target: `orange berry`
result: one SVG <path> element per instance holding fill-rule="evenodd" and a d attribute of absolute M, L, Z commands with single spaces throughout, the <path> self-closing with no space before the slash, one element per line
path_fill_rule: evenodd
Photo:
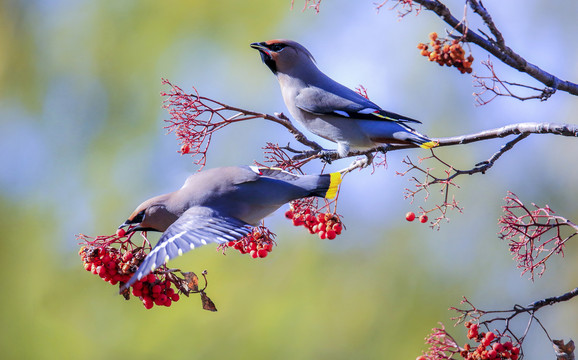
<path fill-rule="evenodd" d="M 436 32 L 433 32 L 429 34 L 429 38 L 433 41 L 435 41 L 437 39 L 438 35 Z"/>

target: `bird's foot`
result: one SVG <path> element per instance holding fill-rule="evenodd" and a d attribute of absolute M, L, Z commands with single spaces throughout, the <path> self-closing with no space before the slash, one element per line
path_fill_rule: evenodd
<path fill-rule="evenodd" d="M 347 168 L 348 170 L 347 172 L 357 168 L 362 169 L 367 167 L 372 164 L 374 156 L 370 153 L 366 154 L 365 153 L 365 157 L 360 159 L 359 158 L 352 162 L 350 166 Z"/>
<path fill-rule="evenodd" d="M 391 145 L 387 144 L 385 145 L 379 146 L 376 150 L 382 153 L 385 154 L 392 149 Z"/>
<path fill-rule="evenodd" d="M 336 155 L 338 155 L 337 151 L 333 150 L 326 150 L 324 149 L 320 151 L 319 152 L 318 154 L 322 161 L 328 164 L 331 164 Z"/>

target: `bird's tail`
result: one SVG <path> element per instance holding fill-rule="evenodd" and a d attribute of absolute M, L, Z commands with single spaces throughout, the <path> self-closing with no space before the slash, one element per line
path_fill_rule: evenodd
<path fill-rule="evenodd" d="M 310 196 L 316 196 L 323 197 L 329 199 L 334 198 L 337 194 L 338 189 L 340 184 L 342 180 L 341 173 L 336 172 L 328 174 L 318 175 L 318 180 L 315 187 L 311 192 Z"/>
<path fill-rule="evenodd" d="M 426 149 L 430 149 L 438 146 L 439 144 L 439 142 L 431 140 L 418 145 L 421 146 L 419 147 Z"/>
<path fill-rule="evenodd" d="M 405 140 L 416 145 L 425 149 L 430 149 L 438 146 L 440 142 L 433 140 L 425 135 L 419 133 L 412 128 L 404 124 L 400 124 L 406 128 L 407 134 L 404 135 L 408 138 Z"/>

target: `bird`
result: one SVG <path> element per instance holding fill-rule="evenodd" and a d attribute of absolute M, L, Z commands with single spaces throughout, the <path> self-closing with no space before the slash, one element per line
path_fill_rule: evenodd
<path fill-rule="evenodd" d="M 219 244 L 239 240 L 251 232 L 252 227 L 257 225 L 263 218 L 272 213 L 284 204 L 296 199 L 313 196 L 329 198 L 335 197 L 341 180 L 341 173 L 337 172 L 328 174 L 314 175 L 298 175 L 276 168 L 249 166 L 234 166 L 217 168 L 201 171 L 189 176 L 179 190 L 150 198 L 139 205 L 119 228 L 124 230 L 127 226 L 126 234 L 137 231 L 151 231 L 162 232 L 159 241 L 144 259 L 128 282 L 121 287 L 121 292 L 160 266 L 192 249 L 212 242 Z"/>
<path fill-rule="evenodd" d="M 337 152 L 340 158 L 346 157 L 351 149 L 366 150 L 387 144 L 410 144 L 427 149 L 435 147 L 438 143 L 411 128 L 408 123 L 422 123 L 417 120 L 385 110 L 358 93 L 335 81 L 319 70 L 311 53 L 303 45 L 291 40 L 279 39 L 249 44 L 251 47 L 259 51 L 263 62 L 277 77 L 285 104 L 293 118 L 313 133 L 337 144 Z"/>

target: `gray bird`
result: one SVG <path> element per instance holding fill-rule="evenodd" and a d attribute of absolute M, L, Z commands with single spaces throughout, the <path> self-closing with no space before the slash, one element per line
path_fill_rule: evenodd
<path fill-rule="evenodd" d="M 336 82 L 320 71 L 315 64 L 315 60 L 309 51 L 297 42 L 289 40 L 271 40 L 266 42 L 252 43 L 251 47 L 258 50 L 263 61 L 276 76 L 280 85 L 284 101 L 292 117 L 313 133 L 338 144 L 337 151 L 340 157 L 345 157 L 351 149 L 364 150 L 384 144 L 412 144 L 427 149 L 437 146 L 436 142 L 414 130 L 407 123 L 421 123 L 421 122 L 383 109 L 358 93 Z"/>
<path fill-rule="evenodd" d="M 136 272 L 123 288 L 128 288 L 135 282 L 166 262 L 190 250 L 211 242 L 220 244 L 240 239 L 251 232 L 251 227 L 286 203 L 295 199 L 312 196 L 331 198 L 335 197 L 341 178 L 341 173 L 335 173 L 320 175 L 297 175 L 275 168 L 243 166 L 217 168 L 196 173 L 188 177 L 183 186 L 177 191 L 151 198 L 140 204 L 124 223 L 118 229 L 130 226 L 126 233 L 137 231 L 154 231 L 163 232 L 158 242 L 141 264 Z"/>

